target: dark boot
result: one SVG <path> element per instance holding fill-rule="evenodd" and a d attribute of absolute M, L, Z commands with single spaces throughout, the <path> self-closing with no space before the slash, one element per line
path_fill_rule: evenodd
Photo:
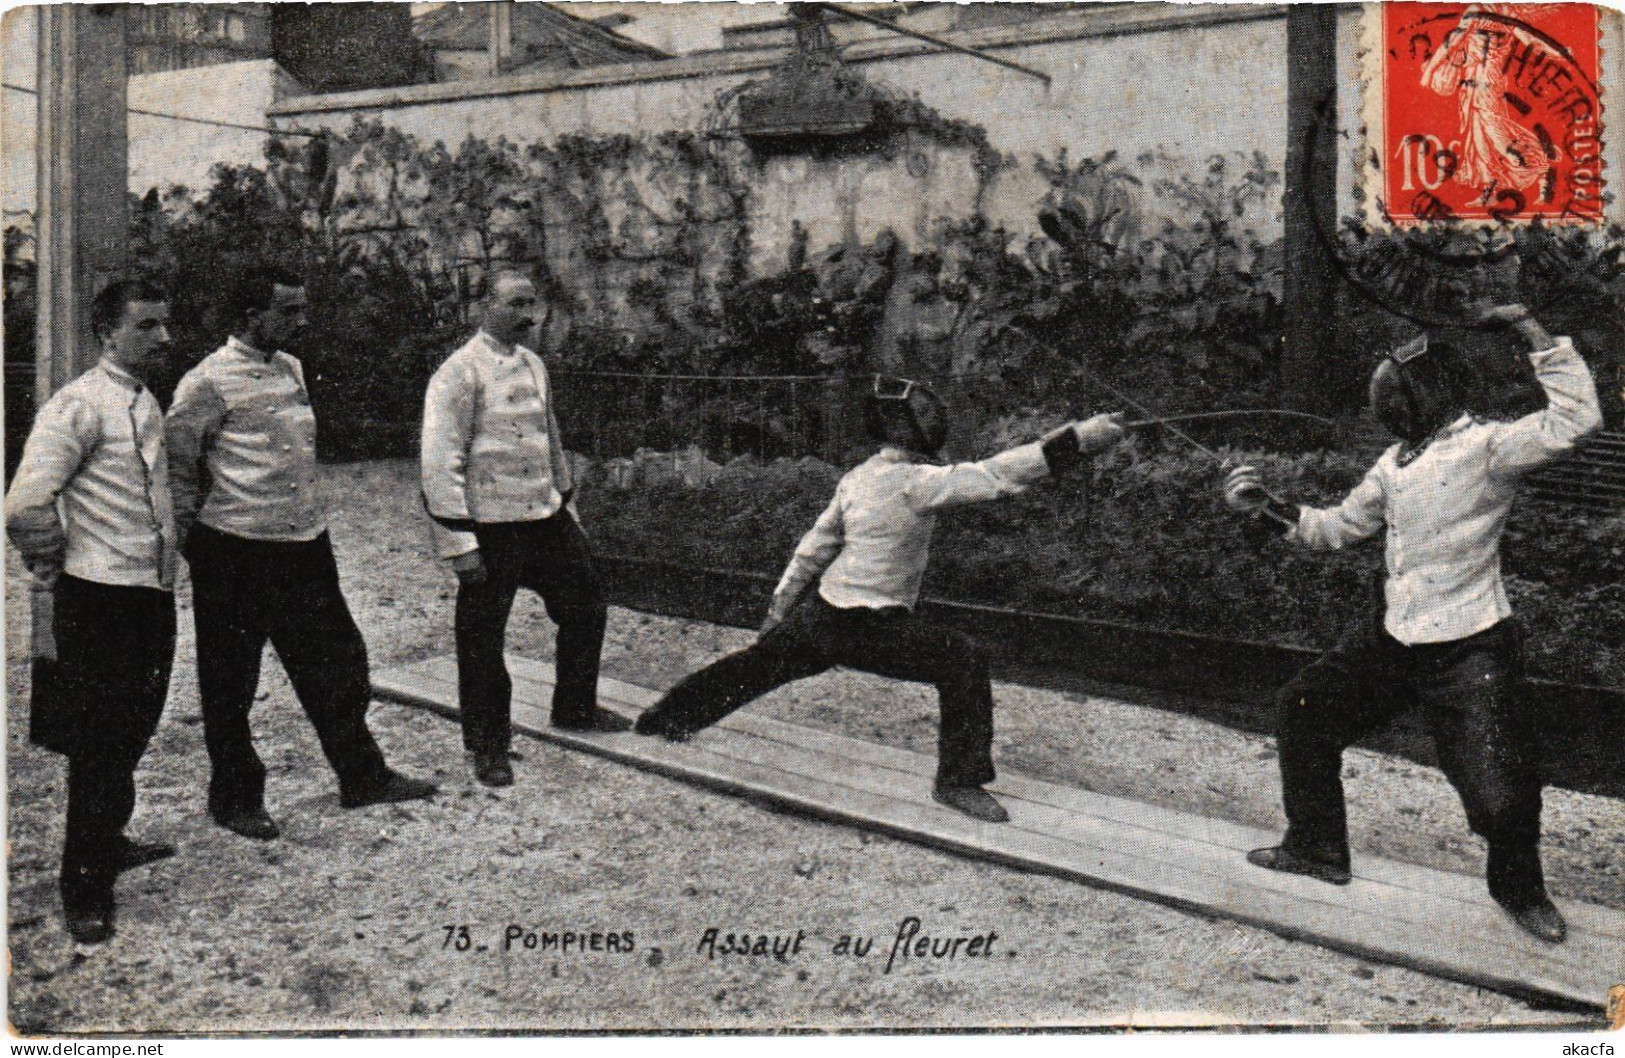
<path fill-rule="evenodd" d="M 979 786 L 953 786 L 937 785 L 932 792 L 935 801 L 971 817 L 987 822 L 1001 823 L 1009 821 L 1009 814 L 994 797 Z"/>
<path fill-rule="evenodd" d="M 439 790 L 433 782 L 414 778 L 387 769 L 382 775 L 368 782 L 349 789 L 341 790 L 340 800 L 342 808 L 351 809 L 380 804 L 406 802 L 429 798 Z"/>
<path fill-rule="evenodd" d="M 551 719 L 552 726 L 562 730 L 587 733 L 617 733 L 633 729 L 633 724 L 617 713 L 597 706 L 584 713 L 561 716 L 555 713 Z"/>
<path fill-rule="evenodd" d="M 122 872 L 175 856 L 176 850 L 172 844 L 160 842 L 154 843 L 138 842 L 121 836 L 113 854 L 117 871 Z"/>
<path fill-rule="evenodd" d="M 1340 864 L 1320 859 L 1307 857 L 1291 851 L 1284 846 L 1253 850 L 1247 854 L 1248 861 L 1256 866 L 1275 871 L 1303 875 L 1332 885 L 1348 885 L 1351 880 L 1351 872 L 1347 863 Z"/>
<path fill-rule="evenodd" d="M 475 754 L 473 762 L 476 779 L 483 785 L 495 788 L 510 787 L 514 781 L 514 774 L 506 752 Z"/>
<path fill-rule="evenodd" d="M 266 841 L 274 840 L 280 836 L 280 829 L 262 805 L 249 808 L 239 808 L 227 809 L 212 815 L 215 821 L 224 828 L 250 839 Z"/>
<path fill-rule="evenodd" d="M 1544 893 L 1534 902 L 1519 906 L 1497 901 L 1520 928 L 1543 941 L 1554 944 L 1561 943 L 1566 939 L 1567 929 L 1563 916 Z"/>

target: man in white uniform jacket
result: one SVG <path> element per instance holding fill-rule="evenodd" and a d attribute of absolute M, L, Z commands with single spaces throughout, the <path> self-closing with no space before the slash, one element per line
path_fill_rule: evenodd
<path fill-rule="evenodd" d="M 1586 365 L 1567 338 L 1553 338 L 1521 305 L 1484 310 L 1483 321 L 1511 325 L 1529 342 L 1535 371 L 1548 407 L 1510 422 L 1482 421 L 1467 413 L 1471 382 L 1456 350 L 1423 337 L 1389 354 L 1373 375 L 1370 400 L 1377 418 L 1402 440 L 1384 453 L 1343 503 L 1323 510 L 1286 504 L 1268 494 L 1250 466 L 1231 473 L 1224 494 L 1233 510 L 1267 517 L 1291 542 L 1313 549 L 1339 549 L 1386 530 L 1385 604 L 1380 619 L 1357 619 L 1333 648 L 1299 674 L 1280 694 L 1279 755 L 1288 830 L 1280 846 L 1250 853 L 1252 863 L 1343 885 L 1351 878 L 1340 761 L 1344 748 L 1416 704 L 1428 711 L 1442 769 L 1460 794 L 1470 826 L 1488 842 L 1487 880 L 1490 893 L 1527 932 L 1556 943 L 1566 935 L 1563 919 L 1546 894 L 1539 852 L 1541 797 L 1537 727 L 1522 690 L 1522 639 L 1502 584 L 1498 548 L 1520 477 L 1569 451 L 1601 422 L 1596 390 Z"/>
<path fill-rule="evenodd" d="M 316 468 L 316 421 L 300 361 L 282 349 L 301 345 L 308 326 L 308 300 L 300 275 L 257 265 L 225 279 L 225 303 L 233 318 L 233 334 L 182 378 L 166 422 L 177 529 L 192 577 L 199 689 L 205 741 L 211 767 L 208 796 L 209 813 L 223 827 L 252 840 L 274 840 L 281 832 L 265 805 L 266 769 L 254 747 L 250 721 L 266 644 L 273 646 L 338 780 L 341 805 L 350 808 L 427 798 L 435 785 L 391 770 L 366 723 L 372 694 L 366 644 L 343 595 Z"/>
<path fill-rule="evenodd" d="M 936 459 L 948 432 L 945 407 L 927 388 L 911 381 L 878 379 L 867 409 L 868 427 L 881 450 L 842 478 L 827 509 L 799 544 L 775 592 L 759 642 L 684 679 L 637 721 L 636 730 L 680 741 L 779 686 L 841 666 L 937 686 L 941 717 L 934 799 L 984 822 L 1004 822 L 1009 815 L 982 786 L 992 781 L 993 700 L 987 651 L 957 631 L 933 625 L 914 614 L 937 514 L 946 509 L 1015 495 L 1119 442 L 1125 432 L 1115 416 L 1102 415 L 1058 429 L 1039 442 L 1022 445 L 979 462 L 942 465 Z"/>
<path fill-rule="evenodd" d="M 543 360 L 520 343 L 535 327 L 539 306 L 534 284 L 522 274 L 507 272 L 495 276 L 482 307 L 482 327 L 472 340 L 452 354 L 432 377 L 427 390 L 422 429 L 422 488 L 442 558 L 449 559 L 459 581 L 455 623 L 463 736 L 480 782 L 493 786 L 510 785 L 511 683 L 504 659 L 505 628 L 518 588 L 526 587 L 540 595 L 558 628 L 552 723 L 570 730 L 626 730 L 627 721 L 597 705 L 596 691 L 606 612 L 589 547 L 570 503 L 573 484 Z"/>
<path fill-rule="evenodd" d="M 108 285 L 92 303 L 92 331 L 101 344 L 102 360 L 61 389 L 39 410 L 5 500 L 6 529 L 40 591 L 50 591 L 54 603 L 50 630 L 37 627 L 29 728 L 32 741 L 67 758 L 66 807 L 60 888 L 68 933 L 81 944 L 100 944 L 114 933 L 115 880 L 119 872 L 175 854 L 170 844 L 136 842 L 123 834 L 136 806 L 135 771 L 159 722 L 169 685 L 176 630 L 174 588 L 176 529 L 169 495 L 162 414 L 146 383 L 172 352 L 164 293 L 141 281 L 125 280 Z"/>

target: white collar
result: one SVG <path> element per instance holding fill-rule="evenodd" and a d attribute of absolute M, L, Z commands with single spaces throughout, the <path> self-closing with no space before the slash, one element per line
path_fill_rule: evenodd
<path fill-rule="evenodd" d="M 275 354 L 264 352 L 242 341 L 234 335 L 227 338 L 227 347 L 240 354 L 264 363 L 268 363 L 273 359 Z"/>
<path fill-rule="evenodd" d="M 483 342 L 488 349 L 498 355 L 504 357 L 517 354 L 521 354 L 528 351 L 523 345 L 516 343 L 510 346 L 502 342 L 487 331 L 482 326 L 477 333 L 476 340 Z"/>
<path fill-rule="evenodd" d="M 145 385 L 128 370 L 115 362 L 109 357 L 104 355 L 99 362 L 99 366 L 114 380 L 125 387 L 139 391 L 145 389 Z"/>

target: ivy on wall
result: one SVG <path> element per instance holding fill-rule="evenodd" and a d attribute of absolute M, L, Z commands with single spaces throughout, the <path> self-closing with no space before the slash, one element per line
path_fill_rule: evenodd
<path fill-rule="evenodd" d="M 526 146 L 501 139 L 425 144 L 380 121 L 358 119 L 343 136 L 269 145 L 266 169 L 221 169 L 205 194 L 148 195 L 136 213 L 138 257 L 179 291 L 200 354 L 220 329 L 209 317 L 207 276 L 244 255 L 293 264 L 321 281 L 312 355 L 346 394 L 357 422 L 411 422 L 422 378 L 470 325 L 469 313 L 495 269 L 520 266 L 538 278 L 553 310 L 545 340 L 565 368 L 667 373 L 847 374 L 877 370 L 974 377 L 980 418 L 1098 403 L 1095 377 L 1158 397 L 1168 409 L 1272 404 L 1281 356 L 1283 253 L 1278 231 L 1281 174 L 1257 153 L 1216 156 L 1194 166 L 1155 152 L 1136 157 L 1001 157 L 979 127 L 943 118 L 917 100 L 886 97 L 872 131 L 807 159 L 827 176 L 845 166 L 897 166 L 889 186 L 927 190 L 921 151 L 947 152 L 969 162 L 973 186 L 955 185 L 941 216 L 912 219 L 905 234 L 884 230 L 817 246 L 802 223 L 776 215 L 787 171 L 739 139 L 713 129 L 610 136 L 570 135 Z M 1591 277 L 1587 305 L 1618 304 L 1620 263 L 1582 235 L 1530 231 L 1530 253 L 1579 265 L 1549 275 Z M 1032 194 L 1030 175 L 1042 182 L 1035 233 L 1005 231 L 981 211 L 989 192 Z M 1381 314 L 1343 308 L 1355 323 L 1339 376 L 1358 378 L 1358 362 L 1400 328 Z M 1384 253 L 1385 240 L 1351 227 L 1345 242 L 1351 255 Z M 1543 296 L 1554 304 L 1578 297 L 1567 282 Z M 1008 186 L 1002 178 L 1024 163 L 1027 173 Z M 783 243 L 764 258 L 763 240 Z"/>

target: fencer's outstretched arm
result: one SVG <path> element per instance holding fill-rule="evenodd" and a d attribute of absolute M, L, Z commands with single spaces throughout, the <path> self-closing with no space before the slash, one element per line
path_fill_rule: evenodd
<path fill-rule="evenodd" d="M 1340 504 L 1326 508 L 1299 507 L 1297 525 L 1286 534 L 1288 539 L 1314 550 L 1337 550 L 1375 535 L 1385 527 L 1386 497 L 1382 478 L 1374 466 Z"/>
<path fill-rule="evenodd" d="M 1086 458 L 1114 446 L 1126 436 L 1119 413 L 1099 415 L 1058 428 L 1036 442 L 1018 446 L 979 462 L 923 467 L 908 488 L 906 499 L 915 510 L 927 511 L 988 501 L 1019 494 L 1045 478 L 1062 473 Z"/>
<path fill-rule="evenodd" d="M 1601 426 L 1602 419 L 1594 381 L 1586 364 L 1567 337 L 1553 337 L 1521 306 L 1490 310 L 1489 318 L 1503 320 L 1518 330 L 1531 345 L 1530 358 L 1548 401 L 1546 408 L 1508 423 L 1489 423 L 1489 470 L 1495 476 L 1512 477 L 1526 473 L 1550 462 L 1573 449 L 1577 442 Z"/>

